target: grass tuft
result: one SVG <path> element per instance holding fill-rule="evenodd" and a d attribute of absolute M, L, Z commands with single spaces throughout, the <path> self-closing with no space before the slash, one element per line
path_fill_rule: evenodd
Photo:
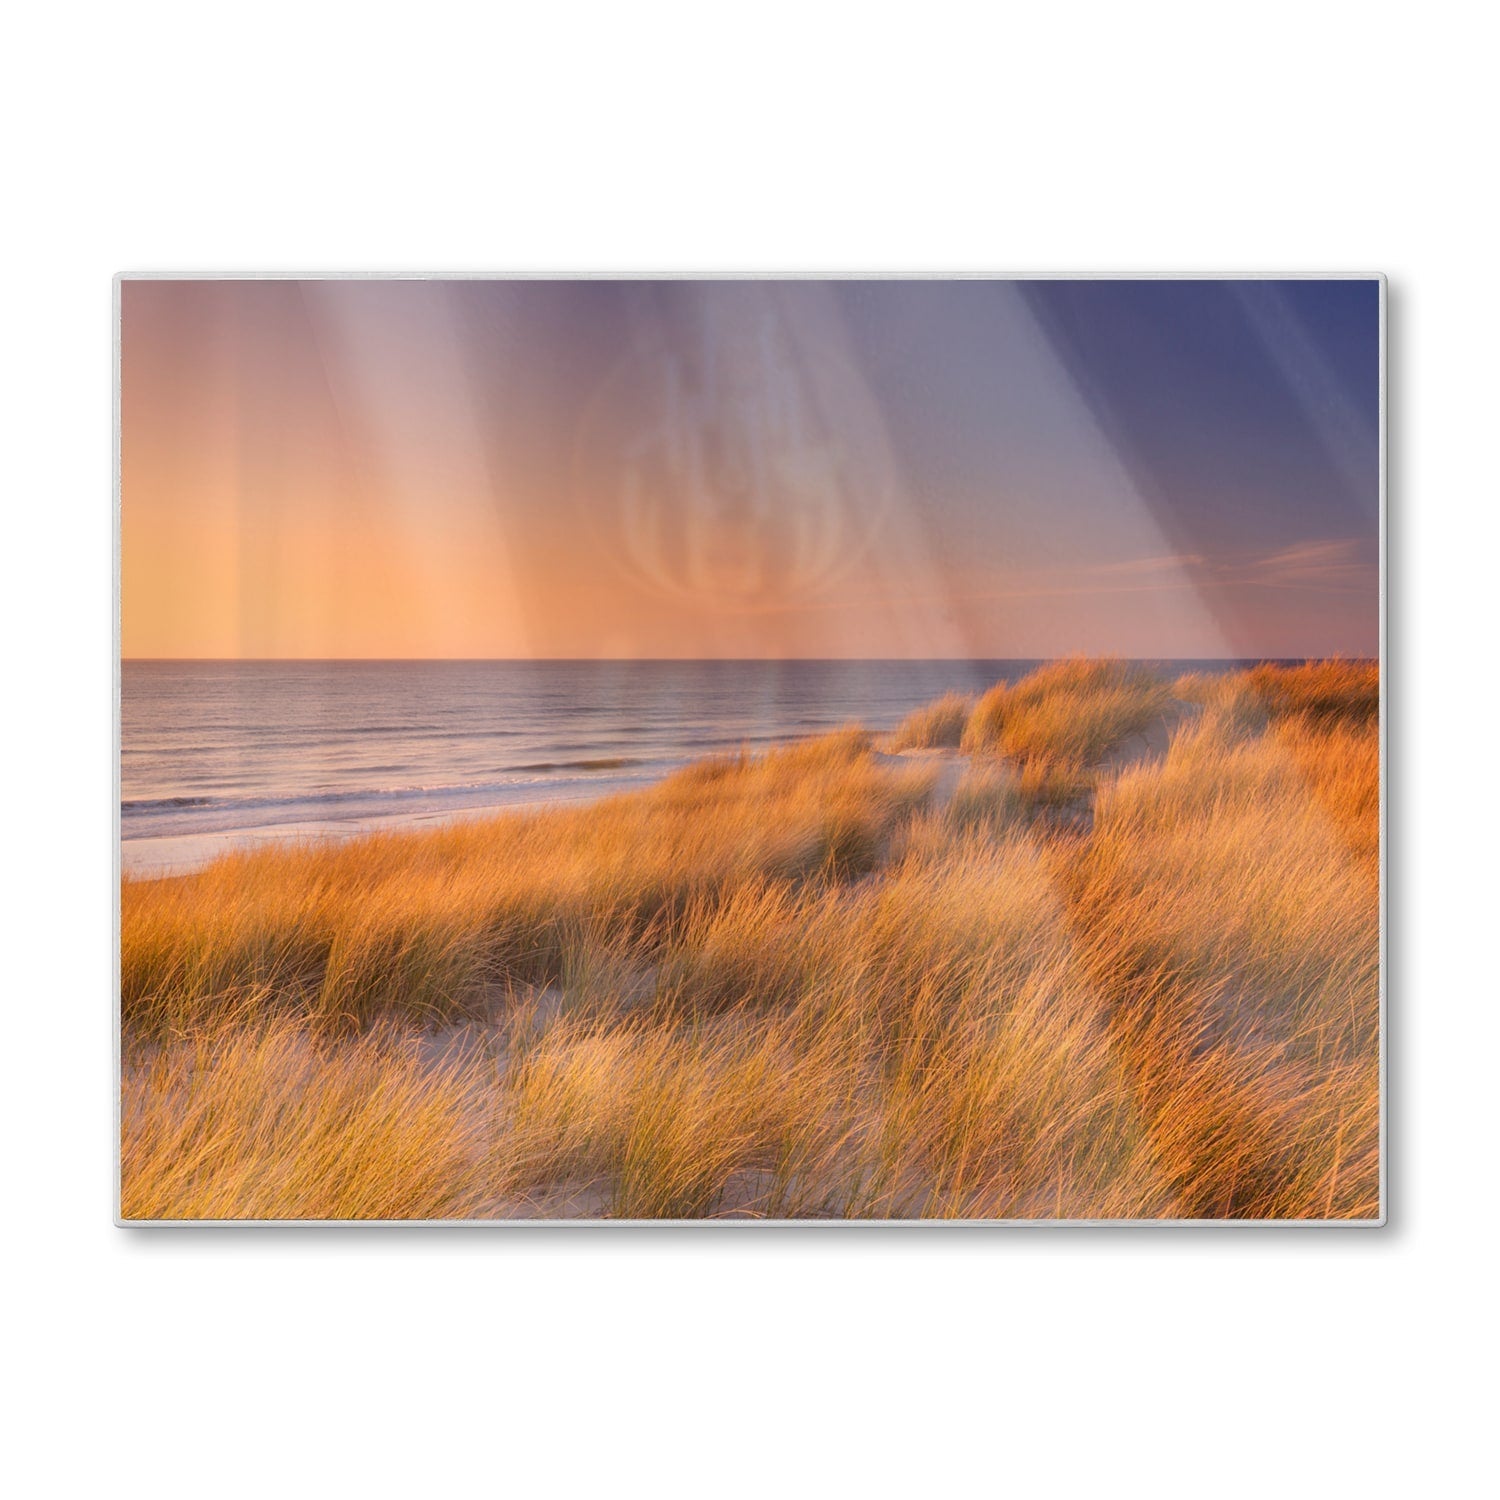
<path fill-rule="evenodd" d="M 1322 722 L 1374 723 L 1379 713 L 1379 666 L 1376 662 L 1334 659 L 1291 667 L 1262 665 L 1247 673 L 1248 685 L 1274 718 L 1300 716 Z"/>
<path fill-rule="evenodd" d="M 1070 659 L 1043 667 L 1018 683 L 997 685 L 979 699 L 963 735 L 963 748 L 972 753 L 1002 753 L 1015 759 L 1075 767 L 1089 766 L 1127 736 L 1145 728 L 1166 709 L 1171 697 L 1167 686 L 1147 668 L 1119 661 Z"/>
<path fill-rule="evenodd" d="M 974 699 L 959 693 L 950 693 L 908 715 L 891 736 L 888 748 L 893 751 L 934 748 L 958 748 L 974 707 Z"/>

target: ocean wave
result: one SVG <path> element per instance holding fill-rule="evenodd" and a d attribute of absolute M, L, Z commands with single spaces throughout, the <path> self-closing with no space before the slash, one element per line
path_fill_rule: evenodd
<path fill-rule="evenodd" d="M 506 769 L 516 772 L 536 772 L 560 770 L 609 770 L 629 767 L 641 764 L 637 759 L 622 757 L 603 757 L 599 758 L 558 761 L 542 761 L 516 765 Z"/>
<path fill-rule="evenodd" d="M 210 797 L 180 796 L 146 799 L 125 799 L 120 803 L 121 811 L 140 811 L 178 809 L 214 806 L 217 799 Z"/>
<path fill-rule="evenodd" d="M 121 812 L 135 828 L 180 822 L 181 818 L 263 817 L 270 822 L 279 813 L 316 817 L 321 810 L 340 809 L 342 816 L 360 815 L 347 809 L 385 804 L 398 807 L 424 801 L 440 804 L 473 801 L 491 796 L 502 800 L 521 790 L 578 780 L 583 783 L 612 772 L 630 781 L 668 771 L 699 756 L 748 748 L 757 752 L 774 743 L 797 740 L 799 733 L 784 734 L 683 735 L 674 742 L 649 746 L 647 755 L 569 754 L 569 750 L 593 750 L 596 746 L 557 744 L 558 758 L 502 764 L 467 781 L 413 781 L 359 785 L 286 786 L 279 790 L 124 797 L 119 804 Z M 402 771 L 398 762 L 349 768 L 352 775 Z"/>
<path fill-rule="evenodd" d="M 291 808 L 315 810 L 329 806 L 363 803 L 402 803 L 422 800 L 445 801 L 503 794 L 558 779 L 540 773 L 555 771 L 592 771 L 632 769 L 650 766 L 664 770 L 673 762 L 646 762 L 625 758 L 614 757 L 586 760 L 532 763 L 497 769 L 505 780 L 333 789 L 298 789 L 279 795 L 232 795 L 122 799 L 121 813 L 168 814 L 196 810 L 244 814 Z"/>

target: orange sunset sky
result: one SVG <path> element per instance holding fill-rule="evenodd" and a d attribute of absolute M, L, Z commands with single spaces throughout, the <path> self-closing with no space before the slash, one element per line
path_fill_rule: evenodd
<path fill-rule="evenodd" d="M 121 650 L 126 657 L 1035 657 L 1081 652 L 1153 657 L 1372 655 L 1378 650 L 1379 302 L 1376 282 L 717 282 L 123 281 L 121 287 Z"/>

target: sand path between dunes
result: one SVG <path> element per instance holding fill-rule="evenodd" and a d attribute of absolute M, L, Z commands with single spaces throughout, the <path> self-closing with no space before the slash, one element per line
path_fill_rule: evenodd
<path fill-rule="evenodd" d="M 1097 778 L 1095 789 L 1083 800 L 1047 810 L 1043 815 L 1051 824 L 1087 833 L 1091 827 L 1099 789 L 1133 769 L 1160 764 L 1166 758 L 1173 735 L 1183 725 L 1199 717 L 1203 706 L 1173 697 L 1166 709 L 1139 731 L 1124 737 L 1091 767 Z M 937 772 L 930 807 L 939 813 L 947 807 L 975 757 L 961 750 L 934 748 L 874 752 L 878 762 L 889 767 L 936 766 Z M 1019 767 L 1009 756 L 984 756 L 986 764 L 997 766 L 1015 776 Z"/>
<path fill-rule="evenodd" d="M 501 1084 L 514 1059 L 513 1034 L 519 1006 L 522 1024 L 531 1032 L 544 1030 L 568 1010 L 568 996 L 563 985 L 492 986 L 474 1018 L 435 1028 L 418 1041 L 424 1063 L 437 1069 L 476 1056 L 486 1059 L 497 1084 Z M 611 1185 L 605 1177 L 594 1176 L 531 1184 L 526 1190 L 498 1194 L 475 1210 L 472 1217 L 532 1220 L 600 1220 L 611 1215 Z M 1200 713 L 1199 706 L 1174 700 L 1165 712 L 1141 731 L 1122 740 L 1096 766 L 1102 785 L 1135 768 L 1164 761 L 1174 730 Z M 892 769 L 933 768 L 936 772 L 930 807 L 939 813 L 947 807 L 975 757 L 956 749 L 917 749 L 894 752 L 875 750 L 877 762 Z M 759 1201 L 769 1175 L 763 1168 L 746 1168 L 732 1173 L 714 1218 L 760 1217 L 745 1205 Z M 1084 805 L 1046 811 L 1052 825 L 1086 837 L 1092 826 L 1095 790 Z M 655 968 L 642 968 L 634 975 L 639 987 L 635 1000 L 648 999 L 654 987 Z M 1014 773 L 1014 763 L 1003 759 L 999 763 Z M 476 1108 L 485 1110 L 488 1101 L 476 1098 Z M 863 880 L 878 880 L 878 871 Z"/>
<path fill-rule="evenodd" d="M 875 750 L 874 755 L 877 763 L 892 768 L 902 768 L 936 766 L 937 774 L 930 805 L 933 810 L 941 811 L 949 804 L 972 759 L 968 754 L 954 749 L 917 749 L 894 752 Z"/>
<path fill-rule="evenodd" d="M 1202 713 L 1202 705 L 1173 698 L 1167 708 L 1142 730 L 1126 737 L 1113 747 L 1098 763 L 1095 769 L 1104 777 L 1116 778 L 1124 772 L 1141 766 L 1158 764 L 1165 759 L 1173 735 L 1180 726 L 1197 718 Z"/>

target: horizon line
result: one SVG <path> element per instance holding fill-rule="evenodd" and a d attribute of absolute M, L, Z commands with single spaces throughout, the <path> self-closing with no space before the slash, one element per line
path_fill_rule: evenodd
<path fill-rule="evenodd" d="M 1341 652 L 1277 654 L 1198 654 L 1141 656 L 1116 653 L 1079 651 L 1015 656 L 964 655 L 957 656 L 555 656 L 119 656 L 120 663 L 289 664 L 363 663 L 368 664 L 423 663 L 521 664 L 532 663 L 627 664 L 650 663 L 762 663 L 985 662 L 1062 661 L 1080 659 L 1137 662 L 1176 661 L 1264 662 L 1377 661 L 1380 654 Z"/>

